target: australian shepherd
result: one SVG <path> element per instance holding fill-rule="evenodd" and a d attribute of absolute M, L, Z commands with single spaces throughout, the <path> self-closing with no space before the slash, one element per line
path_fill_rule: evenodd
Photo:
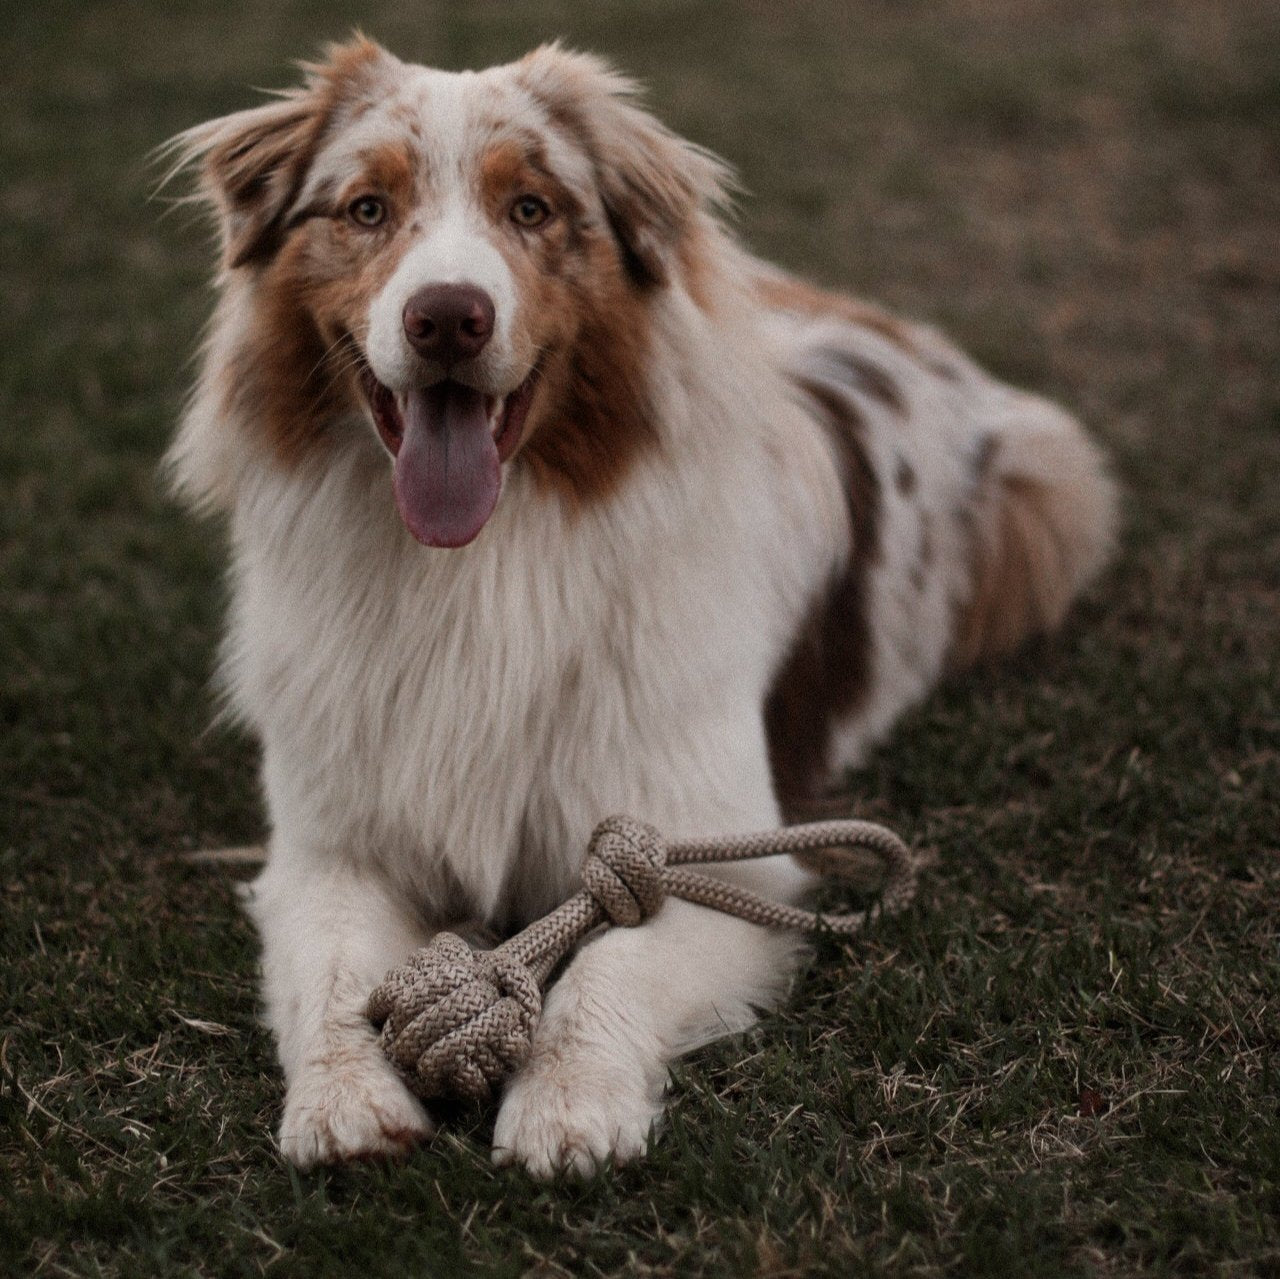
<path fill-rule="evenodd" d="M 426 70 L 360 38 L 337 48 L 277 100 L 193 128 L 174 142 L 221 227 L 218 296 L 198 381 L 169 458 L 177 488 L 194 506 L 229 518 L 232 598 L 221 669 L 229 704 L 260 741 L 271 845 L 250 906 L 262 938 L 265 1000 L 287 1083 L 279 1144 L 298 1165 L 403 1151 L 432 1134 L 433 1120 L 383 1057 L 364 1009 L 371 988 L 439 928 L 468 920 L 502 933 L 541 915 L 573 892 L 587 836 L 600 817 L 625 811 L 678 836 L 767 828 L 852 764 L 944 674 L 1054 626 L 1107 555 L 1116 505 L 1100 454 L 1066 411 L 992 378 L 935 331 L 802 282 L 750 255 L 723 220 L 729 173 L 716 158 L 669 131 L 638 105 L 635 86 L 597 59 L 550 46 L 481 73 Z M 651 1138 L 672 1057 L 747 1024 L 786 992 L 800 948 L 794 939 L 676 900 L 643 927 L 614 929 L 583 946 L 550 989 L 530 1061 L 507 1086 L 496 1117 L 494 1156 L 545 1175 L 638 1156 Z M 810 878 L 793 860 L 722 871 L 782 900 L 803 894 Z"/>

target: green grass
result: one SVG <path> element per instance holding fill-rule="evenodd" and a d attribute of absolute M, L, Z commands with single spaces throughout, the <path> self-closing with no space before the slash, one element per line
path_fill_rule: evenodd
<path fill-rule="evenodd" d="M 60 2 L 7 14 L 0 37 L 9 108 L 0 117 L 0 937 L 0 1272 L 76 1275 L 592 1275 L 1280 1274 L 1280 965 L 1275 911 L 1280 880 L 1280 185 L 1275 164 L 1280 25 L 1272 5 L 1039 0 L 1020 5 L 795 3 L 257 4 L 246 18 L 214 5 Z M 254 938 L 236 903 L 234 871 L 191 866 L 182 851 L 261 837 L 253 745 L 209 724 L 208 680 L 223 601 L 220 540 L 170 507 L 154 480 L 209 302 L 207 234 L 148 199 L 147 151 L 179 128 L 242 104 L 356 21 L 405 55 L 453 66 L 498 61 L 555 34 L 607 53 L 648 81 L 663 116 L 742 167 L 747 239 L 789 265 L 944 324 L 991 365 L 1079 407 L 1109 446 L 1128 491 L 1126 536 L 1115 565 L 1059 638 L 941 691 L 846 788 L 845 806 L 891 823 L 936 856 L 916 907 L 849 948 L 826 943 L 785 1013 L 678 1066 L 669 1121 L 650 1160 L 583 1186 L 542 1187 L 487 1163 L 491 1114 L 459 1109 L 434 1145 L 406 1163 L 298 1175 L 281 1164 L 269 1139 L 282 1091 L 256 1007 Z"/>

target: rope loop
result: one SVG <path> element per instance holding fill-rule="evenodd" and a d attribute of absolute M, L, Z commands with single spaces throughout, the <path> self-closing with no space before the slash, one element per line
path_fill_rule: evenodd
<path fill-rule="evenodd" d="M 611 922 L 621 926 L 634 927 L 654 915 L 665 899 L 664 869 L 666 864 L 666 845 L 660 833 L 650 825 L 626 816 L 613 816 L 601 822 L 592 833 L 582 871 L 583 885 Z"/>
<path fill-rule="evenodd" d="M 850 937 L 860 931 L 870 917 L 903 909 L 913 898 L 918 867 L 905 843 L 885 828 L 858 821 L 829 822 L 739 836 L 665 841 L 655 828 L 632 818 L 618 815 L 601 822 L 592 835 L 582 872 L 584 889 L 492 951 L 475 951 L 460 936 L 444 931 L 389 974 L 369 998 L 368 1017 L 378 1026 L 381 1048 L 406 1081 L 424 1099 L 449 1096 L 484 1101 L 527 1060 L 542 1004 L 541 985 L 571 949 L 603 923 L 633 927 L 654 916 L 668 894 L 767 927 L 806 930 L 824 927 Z M 844 849 L 833 860 L 837 869 L 855 847 L 874 851 L 884 863 L 885 879 L 878 907 L 852 914 L 819 917 L 805 909 L 757 896 L 723 878 L 689 872 L 688 865 Z"/>

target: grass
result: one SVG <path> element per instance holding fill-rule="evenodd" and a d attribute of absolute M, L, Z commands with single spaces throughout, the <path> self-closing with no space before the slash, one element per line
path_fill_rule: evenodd
<path fill-rule="evenodd" d="M 243 18 L 209 5 L 47 2 L 7 17 L 0 39 L 11 105 L 0 118 L 0 728 L 0 984 L 0 1272 L 63 1275 L 942 1275 L 1280 1274 L 1280 972 L 1275 905 L 1280 884 L 1280 302 L 1279 27 L 1273 8 L 1248 1 L 833 4 L 339 4 L 259 3 Z M 237 908 L 233 870 L 191 866 L 182 851 L 261 837 L 253 745 L 209 724 L 207 685 L 222 606 L 220 540 L 173 510 L 154 481 L 208 303 L 206 236 L 148 200 L 147 150 L 181 127 L 240 105 L 355 21 L 406 55 L 452 66 L 500 60 L 554 34 L 606 52 L 647 80 L 665 118 L 738 163 L 750 192 L 742 231 L 761 251 L 945 326 L 999 371 L 1062 397 L 1085 413 L 1113 453 L 1130 499 L 1119 558 L 1060 638 L 940 691 L 845 790 L 847 807 L 888 821 L 937 857 L 916 907 L 850 948 L 826 944 L 786 1012 L 678 1066 L 669 1122 L 650 1160 L 583 1186 L 542 1187 L 487 1163 L 491 1115 L 464 1109 L 410 1162 L 296 1175 L 273 1152 L 280 1083 L 256 1015 L 253 936 Z"/>

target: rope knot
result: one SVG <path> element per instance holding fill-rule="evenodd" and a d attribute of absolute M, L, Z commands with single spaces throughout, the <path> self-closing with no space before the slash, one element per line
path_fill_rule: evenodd
<path fill-rule="evenodd" d="M 541 1007 L 541 985 L 573 947 L 605 921 L 634 927 L 655 914 L 669 895 L 767 927 L 809 930 L 822 926 L 849 937 L 877 914 L 904 909 L 915 892 L 917 865 L 906 845 L 888 829 L 857 821 L 834 821 L 745 835 L 664 841 L 653 826 L 619 815 L 601 823 L 593 833 L 582 870 L 584 889 L 492 951 L 475 951 L 461 937 L 444 932 L 389 974 L 369 998 L 368 1017 L 380 1027 L 380 1046 L 414 1092 L 425 1099 L 453 1096 L 481 1101 L 493 1096 L 505 1079 L 527 1061 Z M 809 855 L 834 848 L 847 850 L 836 860 L 840 869 L 851 848 L 875 851 L 884 863 L 885 877 L 878 906 L 850 914 L 817 916 L 801 908 L 757 896 L 722 878 L 692 873 L 689 865 L 785 855 Z"/>
<path fill-rule="evenodd" d="M 584 886 L 612 922 L 624 926 L 636 926 L 656 913 L 667 894 L 663 873 L 666 863 L 666 845 L 656 828 L 626 816 L 613 816 L 601 822 L 592 834 L 582 872 Z"/>
<path fill-rule="evenodd" d="M 538 981 L 523 962 L 506 951 L 477 951 L 455 934 L 443 932 L 391 973 L 369 998 L 368 1015 L 380 1028 L 380 1043 L 390 1060 L 424 1098 L 452 1096 L 484 1101 L 528 1058 L 534 1028 L 542 1007 Z"/>

